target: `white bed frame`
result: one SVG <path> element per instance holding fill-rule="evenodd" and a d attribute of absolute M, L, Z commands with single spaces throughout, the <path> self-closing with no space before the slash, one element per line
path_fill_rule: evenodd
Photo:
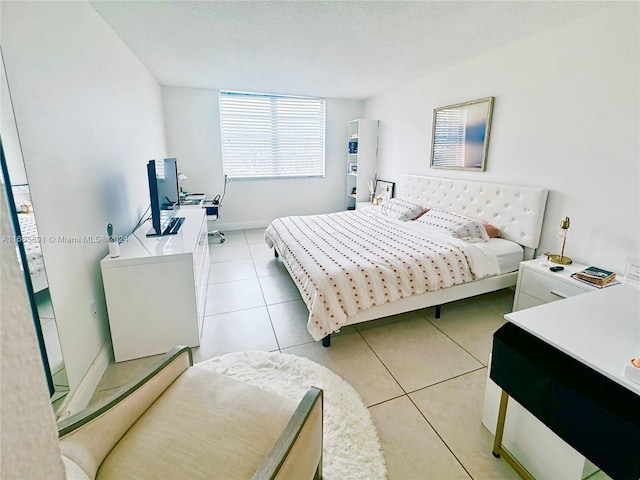
<path fill-rule="evenodd" d="M 405 175 L 399 187 L 397 197 L 405 199 L 429 208 L 435 208 L 465 215 L 487 222 L 500 229 L 502 238 L 518 243 L 523 247 L 525 260 L 533 258 L 539 243 L 545 207 L 548 193 L 546 189 L 535 187 L 410 175 Z M 355 315 L 348 317 L 345 326 L 429 307 L 436 306 L 436 318 L 440 313 L 440 306 L 446 303 L 514 286 L 517 281 L 518 272 L 514 271 L 434 291 L 428 292 L 370 308 Z M 324 346 L 330 346 L 330 334 L 322 340 Z"/>
<path fill-rule="evenodd" d="M 436 208 L 468 216 L 485 221 L 500 229 L 502 238 L 513 241 L 525 247 L 524 260 L 533 258 L 539 243 L 548 190 L 542 188 L 503 184 L 410 175 L 405 175 L 396 196 L 430 208 Z M 438 307 L 436 316 L 439 316 L 439 306 L 446 303 L 514 286 L 518 280 L 516 271 L 413 296 L 371 308 L 349 317 L 345 325 L 350 325 L 388 316 L 434 306 Z"/>

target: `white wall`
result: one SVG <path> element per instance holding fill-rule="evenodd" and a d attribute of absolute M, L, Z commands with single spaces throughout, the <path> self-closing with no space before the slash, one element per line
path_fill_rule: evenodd
<path fill-rule="evenodd" d="M 1 65 L 0 68 L 0 130 L 2 138 L 2 144 L 5 154 L 5 159 L 7 163 L 7 169 L 10 174 L 10 182 L 13 186 L 27 184 L 27 179 L 21 152 L 17 130 L 15 126 L 15 120 L 4 69 Z M 0 51 L 0 59 L 4 66 L 4 60 Z"/>
<path fill-rule="evenodd" d="M 50 402 L 24 282 L 17 259 L 15 243 L 2 241 L 0 245 L 0 254 L 2 297 L 0 313 L 0 332 L 2 359 L 0 363 L 0 444 L 2 449 L 0 453 L 0 477 L 7 479 L 64 479 L 64 471 L 59 451 L 53 411 Z M 4 194 L 0 198 L 0 235 L 4 238 L 11 238 L 13 234 Z"/>
<path fill-rule="evenodd" d="M 518 42 L 444 71 L 395 88 L 365 102 L 365 117 L 380 119 L 379 177 L 397 181 L 406 173 L 473 180 L 541 186 L 550 190 L 539 252 L 550 251 L 558 254 L 562 242 L 557 234 L 561 219 L 569 215 L 572 223 L 565 253 L 577 261 L 623 272 L 627 256 L 640 256 L 640 88 L 639 2 L 625 2 L 545 33 Z M 496 97 L 486 173 L 429 169 L 433 108 L 488 96 Z"/>
<path fill-rule="evenodd" d="M 229 182 L 216 228 L 235 229 L 264 227 L 277 216 L 323 213 L 343 210 L 346 203 L 346 177 L 347 121 L 361 117 L 363 102 L 355 101 L 327 99 L 325 117 L 325 144 L 326 165 L 325 178 L 243 181 Z M 205 192 L 210 197 L 222 192 L 224 175 L 222 166 L 219 116 L 218 91 L 169 87 L 162 87 L 168 148 L 169 155 L 177 157 L 180 170 L 189 177 L 181 184 L 186 191 Z"/>
<path fill-rule="evenodd" d="M 99 262 L 107 253 L 107 243 L 71 242 L 60 239 L 63 235 L 69 239 L 106 235 L 106 225 L 111 222 L 117 234 L 129 233 L 149 203 L 145 164 L 149 159 L 165 156 L 165 145 L 161 93 L 158 83 L 87 2 L 2 2 L 2 46 L 23 154 L 39 231 L 44 240 L 42 247 L 64 357 L 71 388 L 75 388 L 109 336 Z M 92 318 L 90 305 L 97 301 L 98 319 Z"/>

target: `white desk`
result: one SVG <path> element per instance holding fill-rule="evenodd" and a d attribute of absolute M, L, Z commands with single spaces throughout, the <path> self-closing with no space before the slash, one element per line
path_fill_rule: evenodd
<path fill-rule="evenodd" d="M 619 285 L 573 297 L 567 298 L 562 301 L 551 303 L 505 315 L 506 319 L 602 374 L 640 395 L 640 385 L 624 377 L 624 366 L 633 358 L 640 356 L 640 290 L 629 286 Z"/>
<path fill-rule="evenodd" d="M 511 323 L 620 385 L 640 398 L 640 386 L 624 376 L 624 367 L 631 359 L 640 355 L 640 290 L 634 287 L 618 285 L 504 315 L 506 319 Z M 508 406 L 503 443 L 512 454 L 536 479 L 582 479 L 594 470 L 592 465 L 580 454 L 512 398 Z M 500 389 L 488 378 L 483 413 L 483 422 L 494 434 L 498 415 L 498 398 Z"/>
<path fill-rule="evenodd" d="M 186 218 L 178 234 L 155 237 L 145 237 L 150 225 L 146 222 L 126 241 L 120 244 L 120 256 L 116 258 L 105 257 L 100 263 L 102 274 L 114 352 L 116 362 L 163 353 L 177 345 L 198 346 L 203 323 L 209 267 L 209 255 L 205 209 L 199 208 L 180 208 L 178 216 Z"/>

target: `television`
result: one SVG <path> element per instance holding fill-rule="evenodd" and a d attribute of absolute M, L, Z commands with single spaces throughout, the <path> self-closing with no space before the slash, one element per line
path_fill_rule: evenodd
<path fill-rule="evenodd" d="M 149 186 L 152 227 L 147 234 L 147 236 L 160 236 L 174 234 L 178 233 L 181 226 L 184 221 L 184 217 L 175 217 L 179 209 L 179 194 L 177 166 L 177 162 L 175 158 L 168 158 L 163 160 L 150 160 L 147 165 L 147 169 Z"/>

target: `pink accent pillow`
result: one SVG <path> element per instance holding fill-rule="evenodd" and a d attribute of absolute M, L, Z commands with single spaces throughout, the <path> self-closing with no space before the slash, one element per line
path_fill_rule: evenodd
<path fill-rule="evenodd" d="M 483 225 L 490 239 L 491 238 L 500 238 L 501 234 L 500 230 L 496 227 L 488 223 L 484 222 L 483 221 Z"/>

